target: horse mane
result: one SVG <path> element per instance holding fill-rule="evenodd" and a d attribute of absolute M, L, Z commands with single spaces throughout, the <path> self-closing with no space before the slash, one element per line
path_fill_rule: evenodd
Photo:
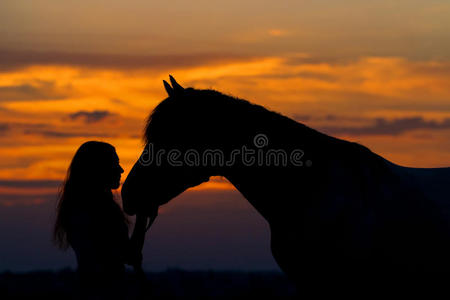
<path fill-rule="evenodd" d="M 277 112 L 246 100 L 222 93 L 218 91 L 210 89 L 201 90 L 192 88 L 186 88 L 184 92 L 187 99 L 176 99 L 176 97 L 169 97 L 165 99 L 156 106 L 147 118 L 143 134 L 143 140 L 145 144 L 149 143 L 151 133 L 155 128 L 158 121 L 168 117 L 171 114 L 178 109 L 181 103 L 186 103 L 189 107 L 189 111 L 194 113 L 208 113 L 205 109 L 205 107 L 214 112 L 224 112 L 230 114 L 229 117 L 235 119 L 242 116 L 244 118 L 251 116 L 250 119 L 256 121 L 260 119 L 264 120 L 270 120 L 270 123 L 277 124 L 277 127 L 282 127 L 284 131 L 298 131 L 300 127 L 308 135 L 325 135 L 307 126 Z M 195 116 L 191 116 L 193 120 L 196 120 Z"/>
<path fill-rule="evenodd" d="M 174 120 L 172 115 L 183 116 L 188 115 L 188 122 L 196 124 L 200 128 L 204 127 L 202 116 L 208 117 L 214 122 L 223 117 L 233 120 L 227 123 L 227 131 L 237 133 L 243 131 L 233 123 L 242 124 L 244 122 L 235 122 L 242 118 L 250 127 L 252 123 L 263 124 L 264 128 L 255 128 L 256 133 L 264 132 L 279 135 L 290 137 L 283 141 L 281 147 L 301 147 L 311 153 L 323 154 L 331 148 L 341 160 L 354 160 L 355 156 L 363 156 L 370 160 L 374 160 L 379 163 L 386 160 L 361 144 L 337 138 L 318 131 L 279 113 L 268 109 L 260 105 L 210 89 L 202 89 L 186 88 L 181 99 L 172 96 L 165 99 L 157 105 L 147 118 L 143 138 L 145 145 L 150 143 L 150 137 L 153 131 L 157 132 L 162 127 L 171 126 L 164 122 Z M 216 112 L 220 112 L 219 117 Z"/>

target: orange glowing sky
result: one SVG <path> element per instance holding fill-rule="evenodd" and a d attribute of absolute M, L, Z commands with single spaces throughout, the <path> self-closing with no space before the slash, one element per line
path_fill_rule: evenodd
<path fill-rule="evenodd" d="M 171 73 L 185 86 L 215 89 L 265 106 L 332 135 L 362 143 L 393 162 L 409 166 L 434 167 L 450 165 L 450 6 L 449 1 L 345 1 L 320 0 L 310 1 L 194 1 L 103 1 L 5 0 L 0 3 L 0 181 L 61 180 L 77 147 L 86 140 L 103 140 L 115 145 L 127 174 L 142 149 L 141 136 L 144 120 L 153 107 L 166 96 L 161 82 Z M 48 192 L 49 186 L 27 186 L 24 182 L 19 188 L 6 184 L 0 187 L 3 204 L 15 204 L 8 195 Z M 231 188 L 218 180 L 201 188 Z"/>
<path fill-rule="evenodd" d="M 358 142 L 397 164 L 420 167 L 450 167 L 450 2 L 446 0 L 383 0 L 373 1 L 351 0 L 288 0 L 284 1 L 230 0 L 165 1 L 155 0 L 0 0 L 0 241 L 0 270 L 25 270 L 59 268 L 74 264 L 74 254 L 58 252 L 50 242 L 56 191 L 77 148 L 86 140 L 102 140 L 115 145 L 126 175 L 142 150 L 141 136 L 146 116 L 166 95 L 161 82 L 171 74 L 185 87 L 210 88 L 248 100 L 284 114 L 327 134 Z M 187 192 L 163 207 L 162 214 L 149 233 L 144 254 L 144 267 L 151 269 L 174 267 L 197 269 L 277 269 L 270 252 L 269 229 L 264 219 L 222 178 L 214 178 L 210 182 Z"/>

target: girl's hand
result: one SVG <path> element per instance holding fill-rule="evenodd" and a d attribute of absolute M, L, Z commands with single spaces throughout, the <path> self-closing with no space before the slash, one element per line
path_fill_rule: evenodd
<path fill-rule="evenodd" d="M 133 233 L 130 239 L 127 256 L 126 263 L 135 267 L 142 265 L 142 249 L 144 244 L 147 222 L 148 224 L 148 217 L 141 215 L 137 215 Z"/>

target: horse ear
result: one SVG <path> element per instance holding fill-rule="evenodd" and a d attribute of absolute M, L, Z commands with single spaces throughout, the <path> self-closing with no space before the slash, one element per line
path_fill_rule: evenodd
<path fill-rule="evenodd" d="M 166 91 L 169 97 L 172 96 L 174 96 L 175 93 L 173 88 L 164 80 L 163 79 L 163 83 Z"/>
<path fill-rule="evenodd" d="M 169 75 L 170 80 L 174 91 L 176 92 L 174 93 L 179 93 L 185 90 L 184 89 L 180 84 L 178 84 L 172 75 Z"/>

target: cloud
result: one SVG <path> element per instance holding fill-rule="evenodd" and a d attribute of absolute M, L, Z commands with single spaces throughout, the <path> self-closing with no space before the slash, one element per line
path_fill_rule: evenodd
<path fill-rule="evenodd" d="M 10 128 L 9 124 L 7 123 L 0 123 L 0 135 L 2 135 L 6 133 Z"/>
<path fill-rule="evenodd" d="M 18 69 L 34 65 L 65 65 L 94 68 L 121 69 L 147 69 L 152 68 L 160 70 L 166 70 L 176 68 L 189 67 L 231 61 L 247 60 L 249 56 L 231 54 L 209 53 L 183 54 L 178 55 L 174 54 L 162 55 L 133 55 L 115 54 L 93 53 L 46 52 L 32 52 L 0 50 L 0 70 L 6 71 Z"/>
<path fill-rule="evenodd" d="M 301 71 L 300 72 L 294 73 L 272 74 L 264 74 L 258 75 L 258 78 L 272 79 L 276 79 L 281 80 L 296 77 L 304 79 L 316 79 L 321 81 L 332 82 L 336 82 L 339 78 L 337 75 L 325 74 L 315 72 Z"/>
<path fill-rule="evenodd" d="M 391 120 L 388 120 L 384 118 L 377 118 L 374 120 L 374 124 L 368 126 L 354 127 L 322 127 L 321 129 L 326 132 L 332 134 L 366 135 L 399 135 L 411 131 L 421 129 L 439 130 L 446 129 L 450 129 L 450 118 L 447 118 L 440 122 L 433 120 L 426 120 L 421 117 L 407 117 L 405 118 L 399 118 Z"/>
<path fill-rule="evenodd" d="M 46 123 L 35 123 L 15 122 L 2 122 L 4 123 L 0 123 L 0 128 L 4 127 L 5 130 L 20 129 L 28 130 L 43 129 L 48 128 L 53 125 Z"/>
<path fill-rule="evenodd" d="M 108 117 L 113 115 L 112 113 L 106 110 L 95 110 L 90 112 L 88 111 L 80 111 L 73 113 L 69 115 L 69 118 L 73 120 L 81 119 L 85 120 L 83 121 L 88 124 L 98 122 Z"/>
<path fill-rule="evenodd" d="M 25 188 L 23 189 L 32 188 L 54 188 L 58 187 L 61 183 L 61 181 L 57 180 L 16 180 L 10 179 L 12 180 L 0 180 L 0 187 Z"/>
<path fill-rule="evenodd" d="M 35 135 L 41 135 L 45 137 L 54 138 L 61 138 L 82 137 L 90 138 L 93 137 L 113 137 L 116 135 L 109 134 L 102 132 L 75 132 L 51 130 L 35 130 L 29 129 L 31 130 L 26 130 L 25 129 L 24 134 Z"/>
<path fill-rule="evenodd" d="M 302 114 L 294 113 L 292 116 L 293 119 L 299 122 L 310 121 L 327 121 L 334 122 L 332 121 L 340 122 L 344 121 L 357 122 L 367 122 L 368 120 L 369 119 L 357 116 L 356 116 L 334 115 L 336 114 L 316 115 Z"/>
<path fill-rule="evenodd" d="M 37 80 L 34 84 L 26 83 L 18 85 L 0 86 L 0 101 L 15 101 L 38 100 L 48 100 L 63 99 L 67 97 L 67 93 L 58 90 L 56 86 L 54 81 L 47 81 Z"/>
<path fill-rule="evenodd" d="M 117 134 L 113 134 L 102 131 L 88 131 L 91 129 L 90 127 L 86 128 L 86 131 L 77 131 L 70 127 L 64 127 L 60 126 L 56 128 L 54 124 L 48 123 L 34 123 L 12 122 L 5 122 L 0 124 L 0 136 L 6 132 L 14 129 L 16 133 L 17 132 L 27 135 L 38 135 L 51 138 L 59 138 L 82 137 L 112 137 L 117 136 Z M 88 117 L 92 119 L 98 118 L 101 119 L 101 114 L 93 114 L 95 115 Z M 83 114 L 79 117 L 85 117 Z M 86 123 L 90 123 L 86 121 Z"/>
<path fill-rule="evenodd" d="M 38 204 L 56 199 L 58 188 L 63 182 L 59 180 L 31 180 L 12 179 L 8 180 L 0 180 L 0 206 L 29 205 Z"/>
<path fill-rule="evenodd" d="M 293 119 L 299 122 L 303 122 L 311 120 L 313 117 L 311 115 L 303 114 L 294 113 L 292 116 Z"/>

